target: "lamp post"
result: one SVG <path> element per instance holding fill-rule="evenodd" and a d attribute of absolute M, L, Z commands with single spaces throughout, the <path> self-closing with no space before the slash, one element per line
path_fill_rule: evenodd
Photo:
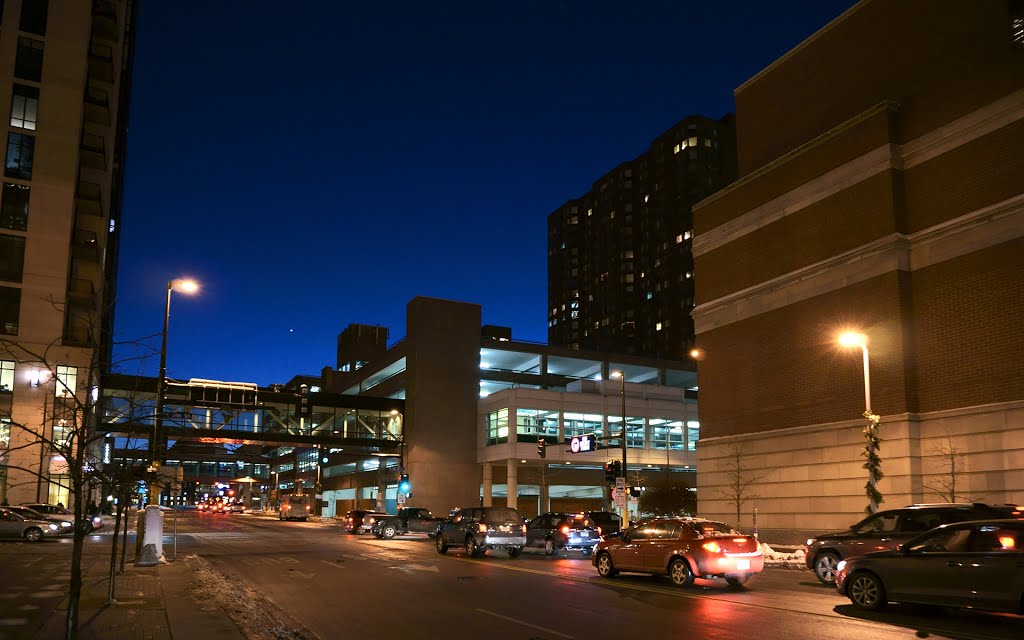
<path fill-rule="evenodd" d="M 867 443 L 863 454 L 867 460 L 866 467 L 868 471 L 868 482 L 865 488 L 869 503 L 869 513 L 876 513 L 882 497 L 877 488 L 877 482 L 882 476 L 880 468 L 880 460 L 877 453 L 879 443 L 878 434 L 879 416 L 873 414 L 871 407 L 869 360 L 869 353 L 866 334 L 853 331 L 845 331 L 838 337 L 839 344 L 845 347 L 858 347 L 862 350 L 865 403 L 865 411 L 863 415 L 868 420 L 864 432 Z"/>
<path fill-rule="evenodd" d="M 627 453 L 627 437 L 626 414 L 625 389 L 625 375 L 623 371 L 614 371 L 610 373 L 610 377 L 618 377 L 620 381 L 621 413 L 622 426 L 621 437 L 622 475 L 624 480 L 628 478 Z M 629 519 L 629 495 L 627 491 L 625 498 L 625 506 L 622 510 L 622 522 L 621 527 L 624 529 L 628 527 Z"/>
<path fill-rule="evenodd" d="M 167 287 L 165 311 L 162 334 L 156 404 L 156 413 L 150 443 L 150 456 L 151 464 L 150 469 L 155 472 L 160 463 L 158 453 L 157 442 L 162 431 L 163 423 L 164 399 L 164 389 L 166 382 L 166 363 L 171 294 L 175 289 L 184 293 L 191 294 L 197 293 L 199 286 L 193 279 L 175 279 L 168 282 Z M 156 494 L 152 485 L 150 491 L 150 498 L 152 502 Z"/>

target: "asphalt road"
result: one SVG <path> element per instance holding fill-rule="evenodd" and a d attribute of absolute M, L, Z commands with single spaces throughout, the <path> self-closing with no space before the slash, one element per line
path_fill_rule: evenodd
<path fill-rule="evenodd" d="M 456 548 L 440 556 L 429 538 L 411 536 L 387 541 L 343 534 L 336 523 L 284 522 L 255 515 L 217 515 L 188 513 L 178 519 L 177 554 L 197 554 L 226 576 L 257 588 L 285 620 L 291 619 L 321 639 L 473 637 L 489 640 L 590 639 L 638 635 L 670 638 L 796 640 L 868 640 L 927 637 L 978 640 L 1024 638 L 1024 617 L 936 608 L 893 606 L 874 614 L 860 612 L 805 570 L 768 568 L 742 588 L 731 588 L 722 581 L 698 581 L 692 588 L 675 588 L 666 578 L 621 574 L 615 579 L 599 579 L 587 556 L 572 553 L 548 558 L 540 550 L 512 559 L 497 551 L 473 560 Z M 0 576 L 6 593 L 37 592 L 36 600 L 0 595 L 0 620 L 27 602 L 44 608 L 46 597 L 58 597 L 59 576 L 66 576 L 70 544 L 64 540 L 37 545 L 0 543 Z M 109 555 L 109 535 L 96 535 L 89 538 L 86 557 Z M 165 553 L 171 555 L 174 546 L 169 535 L 165 540 Z"/>

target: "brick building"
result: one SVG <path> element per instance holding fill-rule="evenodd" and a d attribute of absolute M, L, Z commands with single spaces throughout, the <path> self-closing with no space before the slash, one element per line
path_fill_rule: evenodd
<path fill-rule="evenodd" d="M 949 499 L 948 486 L 955 477 L 958 501 L 1024 501 L 1024 192 L 1024 47 L 1022 3 L 863 0 L 735 90 L 740 180 L 695 206 L 696 336 L 704 357 L 699 364 L 703 438 L 698 449 L 700 511 L 725 517 L 736 512 L 730 478 L 757 479 L 745 495 L 743 526 L 749 526 L 756 506 L 760 530 L 796 531 L 849 526 L 865 510 L 866 471 L 862 467 L 865 385 L 861 353 L 840 348 L 835 338 L 843 328 L 856 328 L 868 337 L 872 411 L 881 416 L 884 508 Z"/>

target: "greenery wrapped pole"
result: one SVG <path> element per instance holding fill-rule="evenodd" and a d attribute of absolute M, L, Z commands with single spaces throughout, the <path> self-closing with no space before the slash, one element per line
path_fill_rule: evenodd
<path fill-rule="evenodd" d="M 879 503 L 884 502 L 884 498 L 877 488 L 877 482 L 884 477 L 881 467 L 881 460 L 878 454 L 880 447 L 881 440 L 879 436 L 879 429 L 880 417 L 868 410 L 864 414 L 867 420 L 864 432 L 866 443 L 862 455 L 866 460 L 862 467 L 868 471 L 868 482 L 864 485 L 869 504 L 865 511 L 869 514 L 877 513 Z"/>

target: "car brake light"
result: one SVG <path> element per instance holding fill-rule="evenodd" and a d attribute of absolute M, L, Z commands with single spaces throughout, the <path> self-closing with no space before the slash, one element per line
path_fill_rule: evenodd
<path fill-rule="evenodd" d="M 527 525 L 523 524 L 521 527 L 523 533 L 525 534 L 527 531 Z"/>
<path fill-rule="evenodd" d="M 306 507 L 307 512 L 308 511 L 312 508 L 308 505 Z"/>
<path fill-rule="evenodd" d="M 563 534 L 568 535 L 570 531 L 570 527 L 567 525 L 563 525 L 560 530 Z"/>
<path fill-rule="evenodd" d="M 597 530 L 598 535 L 602 535 L 602 530 L 598 525 Z"/>
<path fill-rule="evenodd" d="M 481 532 L 486 532 L 488 528 L 487 529 L 487 525 L 480 523 L 482 524 L 478 524 L 478 531 Z"/>
<path fill-rule="evenodd" d="M 747 541 L 747 538 L 741 538 L 743 537 L 739 538 L 733 538 L 733 542 L 741 543 Z"/>
<path fill-rule="evenodd" d="M 718 553 L 722 550 L 719 544 L 714 541 L 703 543 L 702 547 L 706 550 L 713 553 Z"/>

